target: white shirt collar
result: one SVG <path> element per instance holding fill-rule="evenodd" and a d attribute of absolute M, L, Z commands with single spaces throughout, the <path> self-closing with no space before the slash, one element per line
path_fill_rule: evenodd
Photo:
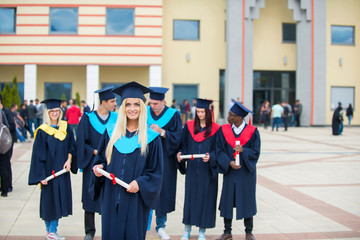
<path fill-rule="evenodd" d="M 232 123 L 232 127 L 236 135 L 240 134 L 243 130 L 245 126 L 245 121 L 243 121 L 241 125 L 238 127 L 237 127 L 233 124 Z"/>

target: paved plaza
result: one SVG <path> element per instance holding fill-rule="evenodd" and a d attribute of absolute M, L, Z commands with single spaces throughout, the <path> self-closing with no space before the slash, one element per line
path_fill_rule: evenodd
<path fill-rule="evenodd" d="M 341 240 L 360 239 L 360 127 L 345 128 L 342 136 L 332 136 L 330 127 L 290 128 L 286 133 L 282 129 L 278 132 L 259 128 L 262 141 L 261 153 L 257 168 L 257 201 L 258 213 L 254 218 L 254 234 L 258 240 L 267 240 L 334 239 Z M 9 240 L 22 239 L 26 240 L 45 239 L 45 227 L 43 222 L 39 217 L 39 207 L 40 191 L 38 186 L 27 186 L 32 147 L 32 143 L 17 143 L 14 147 L 14 154 L 12 159 L 13 179 L 14 190 L 5 198 L 0 196 L 0 240 Z M 60 219 L 58 232 L 69 240 L 82 240 L 84 235 L 83 218 L 83 211 L 81 207 L 81 187 L 82 175 L 72 175 L 73 205 L 73 216 Z M 170 235 L 172 239 L 180 239 L 183 232 L 182 216 L 184 195 L 184 186 L 185 176 L 178 174 L 176 211 L 169 214 L 166 230 Z M 206 230 L 207 239 L 213 240 L 223 232 L 223 219 L 219 217 L 218 210 L 216 228 Z M 244 232 L 243 221 L 233 221 L 233 239 L 244 239 Z M 96 215 L 97 239 L 101 239 L 101 221 L 100 216 Z M 151 231 L 147 235 L 147 239 L 158 239 L 154 229 L 155 223 L 153 218 Z M 193 228 L 191 239 L 197 239 L 198 228 Z M 222 185 L 222 178 L 220 174 L 218 204 Z"/>

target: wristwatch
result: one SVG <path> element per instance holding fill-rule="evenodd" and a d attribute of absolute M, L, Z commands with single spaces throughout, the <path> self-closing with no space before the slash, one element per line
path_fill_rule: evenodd
<path fill-rule="evenodd" d="M 165 130 L 163 128 L 160 134 L 161 137 L 164 137 L 165 135 Z"/>

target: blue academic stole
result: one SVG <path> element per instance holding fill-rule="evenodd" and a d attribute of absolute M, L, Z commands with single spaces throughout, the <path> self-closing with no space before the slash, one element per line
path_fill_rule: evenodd
<path fill-rule="evenodd" d="M 118 113 L 114 112 L 109 112 L 109 119 L 108 119 L 106 124 L 105 125 L 102 123 L 101 122 L 96 115 L 95 112 L 91 111 L 93 112 L 87 112 L 85 113 L 89 118 L 90 123 L 93 127 L 98 133 L 103 134 L 105 130 L 107 125 L 114 124 L 116 123 L 118 115 Z"/>
<path fill-rule="evenodd" d="M 158 125 L 161 128 L 163 128 L 172 118 L 175 113 L 179 111 L 178 110 L 171 108 L 167 108 L 166 112 L 164 113 L 160 119 L 156 120 L 154 120 L 151 114 L 150 110 L 150 106 L 147 106 L 147 122 L 148 126 L 152 126 L 150 125 L 154 124 Z"/>
<path fill-rule="evenodd" d="M 134 152 L 137 148 L 141 148 L 140 142 L 139 144 L 138 141 L 138 134 L 136 134 L 136 135 L 130 138 L 124 137 L 122 137 L 115 142 L 114 146 L 120 153 L 127 154 Z M 147 130 L 147 144 L 148 144 L 154 140 L 154 139 L 160 134 L 149 128 Z M 115 127 L 115 123 L 107 126 L 107 130 L 109 138 L 111 138 L 113 131 Z"/>

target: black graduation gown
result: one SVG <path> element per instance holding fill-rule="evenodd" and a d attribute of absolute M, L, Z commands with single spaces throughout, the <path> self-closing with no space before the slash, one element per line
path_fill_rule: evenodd
<path fill-rule="evenodd" d="M 66 138 L 62 141 L 59 140 L 40 129 L 37 132 L 33 147 L 28 184 L 31 185 L 36 185 L 51 175 L 53 170 L 56 172 L 62 170 L 64 165 L 68 158 L 68 153 L 72 154 L 71 172 L 77 173 L 76 150 L 75 141 L 73 132 L 68 125 Z M 48 221 L 55 220 L 72 214 L 72 195 L 70 173 L 67 172 L 49 181 L 47 185 L 41 185 L 40 212 L 40 216 L 43 220 Z"/>
<path fill-rule="evenodd" d="M 150 209 L 155 207 L 156 200 L 159 195 L 161 188 L 163 169 L 162 147 L 159 136 L 149 143 L 146 156 L 141 155 L 139 147 L 129 154 L 120 153 L 114 146 L 110 165 L 107 164 L 105 153 L 110 138 L 106 129 L 99 143 L 98 153 L 94 160 L 93 165 L 102 164 L 107 172 L 112 173 L 118 178 L 129 184 L 134 180 L 137 181 L 140 190 L 136 193 L 128 193 L 126 189 L 117 184 L 113 185 L 112 181 L 103 177 L 96 177 L 94 173 L 91 173 L 90 192 L 95 199 L 100 197 L 102 225 L 102 240 L 108 240 L 119 239 L 126 240 L 144 240 L 146 235 Z M 133 133 L 127 133 L 127 137 L 132 137 Z"/>
<path fill-rule="evenodd" d="M 165 125 L 160 127 L 166 131 L 166 138 L 161 137 L 162 147 L 163 145 L 164 172 L 163 179 L 162 188 L 156 207 L 156 215 L 159 216 L 169 213 L 175 210 L 176 194 L 177 168 L 179 168 L 178 162 L 176 158 L 181 140 L 182 132 L 182 125 L 180 115 L 178 112 L 175 112 L 171 119 Z M 154 120 L 160 120 L 169 108 L 166 106 L 162 113 L 157 116 L 154 113 L 150 107 L 150 114 Z M 148 122 L 149 126 L 151 124 Z"/>
<path fill-rule="evenodd" d="M 78 168 L 83 169 L 82 195 L 83 209 L 87 212 L 96 212 L 100 213 L 100 204 L 98 200 L 93 200 L 89 193 L 89 187 L 90 179 L 92 171 L 92 163 L 96 155 L 93 155 L 94 149 L 97 149 L 101 138 L 102 134 L 95 130 L 91 123 L 87 114 L 83 114 L 83 115 L 79 123 L 76 142 L 77 148 L 77 156 Z M 94 112 L 101 124 L 105 125 L 109 122 L 111 114 L 117 114 L 113 112 L 109 112 L 109 117 L 105 121 L 100 118 L 96 111 Z"/>
<path fill-rule="evenodd" d="M 339 135 L 339 126 L 341 121 L 340 118 L 340 112 L 342 109 L 341 107 L 337 107 L 333 114 L 332 123 L 332 134 L 335 135 Z"/>
<path fill-rule="evenodd" d="M 210 160 L 204 163 L 202 158 L 187 159 L 185 189 L 185 194 L 183 218 L 183 223 L 186 225 L 194 225 L 203 228 L 211 228 L 215 227 L 216 213 L 216 206 L 218 186 L 217 168 L 215 147 L 216 139 L 216 133 L 200 142 L 194 140 L 190 132 L 187 124 L 185 124 L 183 131 L 182 139 L 179 152 L 183 155 L 192 154 L 201 154 L 210 153 Z M 181 162 L 184 168 L 185 160 Z"/>
<path fill-rule="evenodd" d="M 216 157 L 218 165 L 218 171 L 223 174 L 223 184 L 219 208 L 221 216 L 228 219 L 233 219 L 233 207 L 236 207 L 236 219 L 249 218 L 255 215 L 257 211 L 256 202 L 256 165 L 259 158 L 261 141 L 259 133 L 256 128 L 248 141 L 243 145 L 242 141 L 240 142 L 243 148 L 243 152 L 240 155 L 240 162 L 241 168 L 235 171 L 230 165 L 230 161 L 234 161 L 234 151 L 232 146 L 225 139 L 223 131 L 224 124 L 217 133 L 216 152 Z M 244 131 L 247 126 L 247 123 L 244 129 L 239 135 L 245 134 Z M 231 128 L 232 135 L 235 136 L 235 135 Z"/>

